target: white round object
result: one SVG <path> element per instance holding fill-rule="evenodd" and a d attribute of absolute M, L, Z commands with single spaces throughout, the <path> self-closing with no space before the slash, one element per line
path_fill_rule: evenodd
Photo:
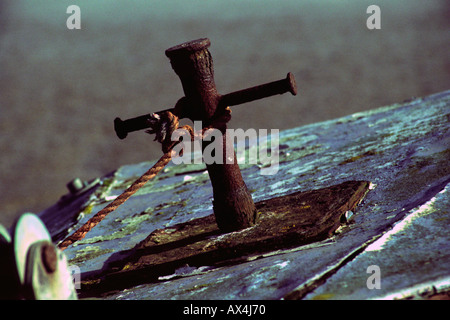
<path fill-rule="evenodd" d="M 27 255 L 30 247 L 35 243 L 44 240 L 51 241 L 51 237 L 46 227 L 40 219 L 34 213 L 24 213 L 17 221 L 14 228 L 13 240 L 14 244 L 14 250 L 16 265 L 20 281 L 22 285 L 24 284 Z"/>

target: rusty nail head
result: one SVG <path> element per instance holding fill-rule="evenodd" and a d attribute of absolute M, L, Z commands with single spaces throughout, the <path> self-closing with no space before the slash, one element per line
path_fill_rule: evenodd
<path fill-rule="evenodd" d="M 67 185 L 67 187 L 71 194 L 75 194 L 77 193 L 85 187 L 85 183 L 79 178 L 75 178 L 74 180 L 70 181 Z"/>
<path fill-rule="evenodd" d="M 41 251 L 41 258 L 44 266 L 47 273 L 52 273 L 56 271 L 57 267 L 57 260 L 58 262 L 57 252 L 55 246 L 49 243 L 47 243 L 42 246 Z"/>

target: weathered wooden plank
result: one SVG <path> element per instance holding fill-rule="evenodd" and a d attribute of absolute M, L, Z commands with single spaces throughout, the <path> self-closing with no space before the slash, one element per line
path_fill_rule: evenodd
<path fill-rule="evenodd" d="M 242 260 L 242 258 L 254 254 L 273 251 L 281 248 L 285 249 L 322 240 L 330 236 L 345 222 L 345 213 L 355 208 L 362 200 L 368 191 L 370 183 L 363 181 L 349 181 L 341 184 L 321 189 L 295 193 L 262 201 L 256 204 L 259 215 L 259 222 L 254 226 L 240 231 L 223 234 L 220 233 L 213 215 L 172 226 L 168 228 L 155 230 L 132 250 L 117 253 L 118 261 L 110 263 L 100 275 L 85 279 L 81 295 L 95 294 L 114 289 L 121 289 L 155 280 L 161 276 L 170 274 L 184 265 L 195 266 L 225 264 L 234 259 Z"/>

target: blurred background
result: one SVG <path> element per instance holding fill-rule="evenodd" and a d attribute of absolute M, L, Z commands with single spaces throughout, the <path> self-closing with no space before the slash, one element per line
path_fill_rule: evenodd
<path fill-rule="evenodd" d="M 28 211 L 37 213 L 55 203 L 67 192 L 66 184 L 75 177 L 87 180 L 102 176 L 125 164 L 154 160 L 162 155 L 159 144 L 142 131 L 130 134 L 126 140 L 118 140 L 113 129 L 114 117 L 129 118 L 171 107 L 183 96 L 181 84 L 164 53 L 167 48 L 193 39 L 208 37 L 211 41 L 210 51 L 214 60 L 216 86 L 222 94 L 282 78 L 290 71 L 296 75 L 299 93 L 296 97 L 287 94 L 234 107 L 230 128 L 272 128 L 285 129 L 338 117 L 449 89 L 450 83 L 450 2 L 446 0 L 387 0 L 383 1 L 349 0 L 188 0 L 155 1 L 149 0 L 31 0 L 0 0 L 0 223 L 8 227 L 19 214 Z M 67 6 L 77 4 L 81 10 L 81 30 L 66 29 Z M 381 30 L 367 30 L 367 6 L 377 4 L 381 9 Z"/>

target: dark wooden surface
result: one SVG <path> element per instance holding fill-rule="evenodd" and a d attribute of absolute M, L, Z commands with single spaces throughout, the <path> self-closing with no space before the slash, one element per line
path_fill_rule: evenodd
<path fill-rule="evenodd" d="M 255 226 L 236 232 L 222 234 L 218 228 L 213 215 L 153 231 L 150 235 L 133 249 L 127 252 L 119 252 L 117 256 L 111 258 L 116 261 L 107 265 L 105 269 L 98 275 L 85 279 L 83 287 L 83 295 L 98 295 L 105 291 L 124 288 L 156 280 L 161 276 L 174 273 L 176 269 L 186 265 L 199 267 L 205 265 L 211 266 L 233 263 L 251 255 L 299 246 L 322 240 L 333 235 L 337 228 L 346 224 L 345 213 L 355 209 L 369 190 L 370 182 L 358 181 L 349 181 L 338 185 L 311 191 L 295 193 L 262 201 L 256 204 L 259 216 L 258 222 Z"/>

